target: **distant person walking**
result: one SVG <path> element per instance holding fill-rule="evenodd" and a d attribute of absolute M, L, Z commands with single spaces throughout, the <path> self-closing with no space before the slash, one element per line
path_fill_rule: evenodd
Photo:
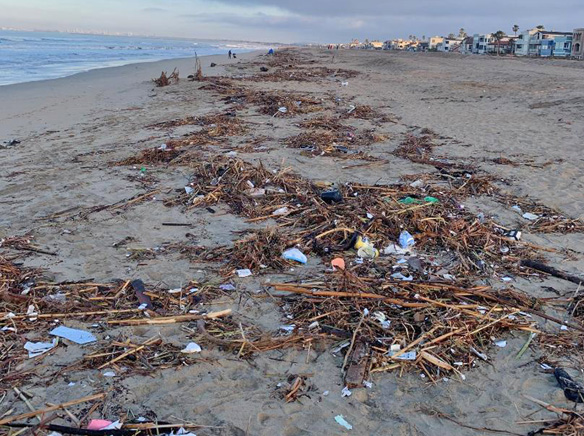
<path fill-rule="evenodd" d="M 230 49 L 228 53 L 228 58 L 231 59 L 232 57 L 232 52 Z"/>

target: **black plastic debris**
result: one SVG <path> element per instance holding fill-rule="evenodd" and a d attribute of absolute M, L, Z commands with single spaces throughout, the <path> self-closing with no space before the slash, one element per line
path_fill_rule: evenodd
<path fill-rule="evenodd" d="M 560 386 L 564 391 L 564 396 L 569 400 L 578 403 L 584 402 L 584 387 L 572 379 L 572 378 L 566 371 L 561 368 L 555 368 L 554 375 Z"/>
<path fill-rule="evenodd" d="M 322 192 L 320 196 L 323 201 L 328 204 L 339 203 L 343 201 L 343 197 L 341 193 L 338 189 L 334 189 Z"/>

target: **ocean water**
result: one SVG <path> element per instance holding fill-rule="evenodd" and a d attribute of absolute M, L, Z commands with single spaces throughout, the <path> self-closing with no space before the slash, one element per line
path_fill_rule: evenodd
<path fill-rule="evenodd" d="M 254 43 L 199 40 L 171 39 L 142 37 L 110 36 L 42 32 L 0 31 L 0 86 L 17 83 L 57 78 L 93 69 L 166 59 L 190 57 L 196 54 L 200 56 L 227 53 L 230 49 L 236 52 L 243 52 L 259 49 L 267 49 L 268 46 Z"/>

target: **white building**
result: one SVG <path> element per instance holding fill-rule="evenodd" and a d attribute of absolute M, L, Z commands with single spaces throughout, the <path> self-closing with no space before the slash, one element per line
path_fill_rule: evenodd
<path fill-rule="evenodd" d="M 438 43 L 436 47 L 438 52 L 450 52 L 459 47 L 462 41 L 458 39 L 454 39 L 444 38 L 443 42 Z"/>

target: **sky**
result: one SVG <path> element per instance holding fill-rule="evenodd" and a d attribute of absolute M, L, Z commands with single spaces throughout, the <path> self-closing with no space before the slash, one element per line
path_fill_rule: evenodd
<path fill-rule="evenodd" d="M 517 24 L 522 30 L 542 24 L 549 30 L 570 31 L 578 27 L 584 27 L 584 0 L 564 0 L 560 5 L 548 0 L 491 0 L 487 1 L 469 0 L 98 0 L 0 0 L 0 27 L 45 30 L 73 30 L 119 32 L 131 32 L 136 34 L 193 38 L 226 39 L 273 42 L 347 42 L 354 38 L 384 40 L 412 35 L 419 37 L 457 33 L 462 26 L 468 33 L 486 33 L 501 30 L 511 34 L 512 25 Z"/>

